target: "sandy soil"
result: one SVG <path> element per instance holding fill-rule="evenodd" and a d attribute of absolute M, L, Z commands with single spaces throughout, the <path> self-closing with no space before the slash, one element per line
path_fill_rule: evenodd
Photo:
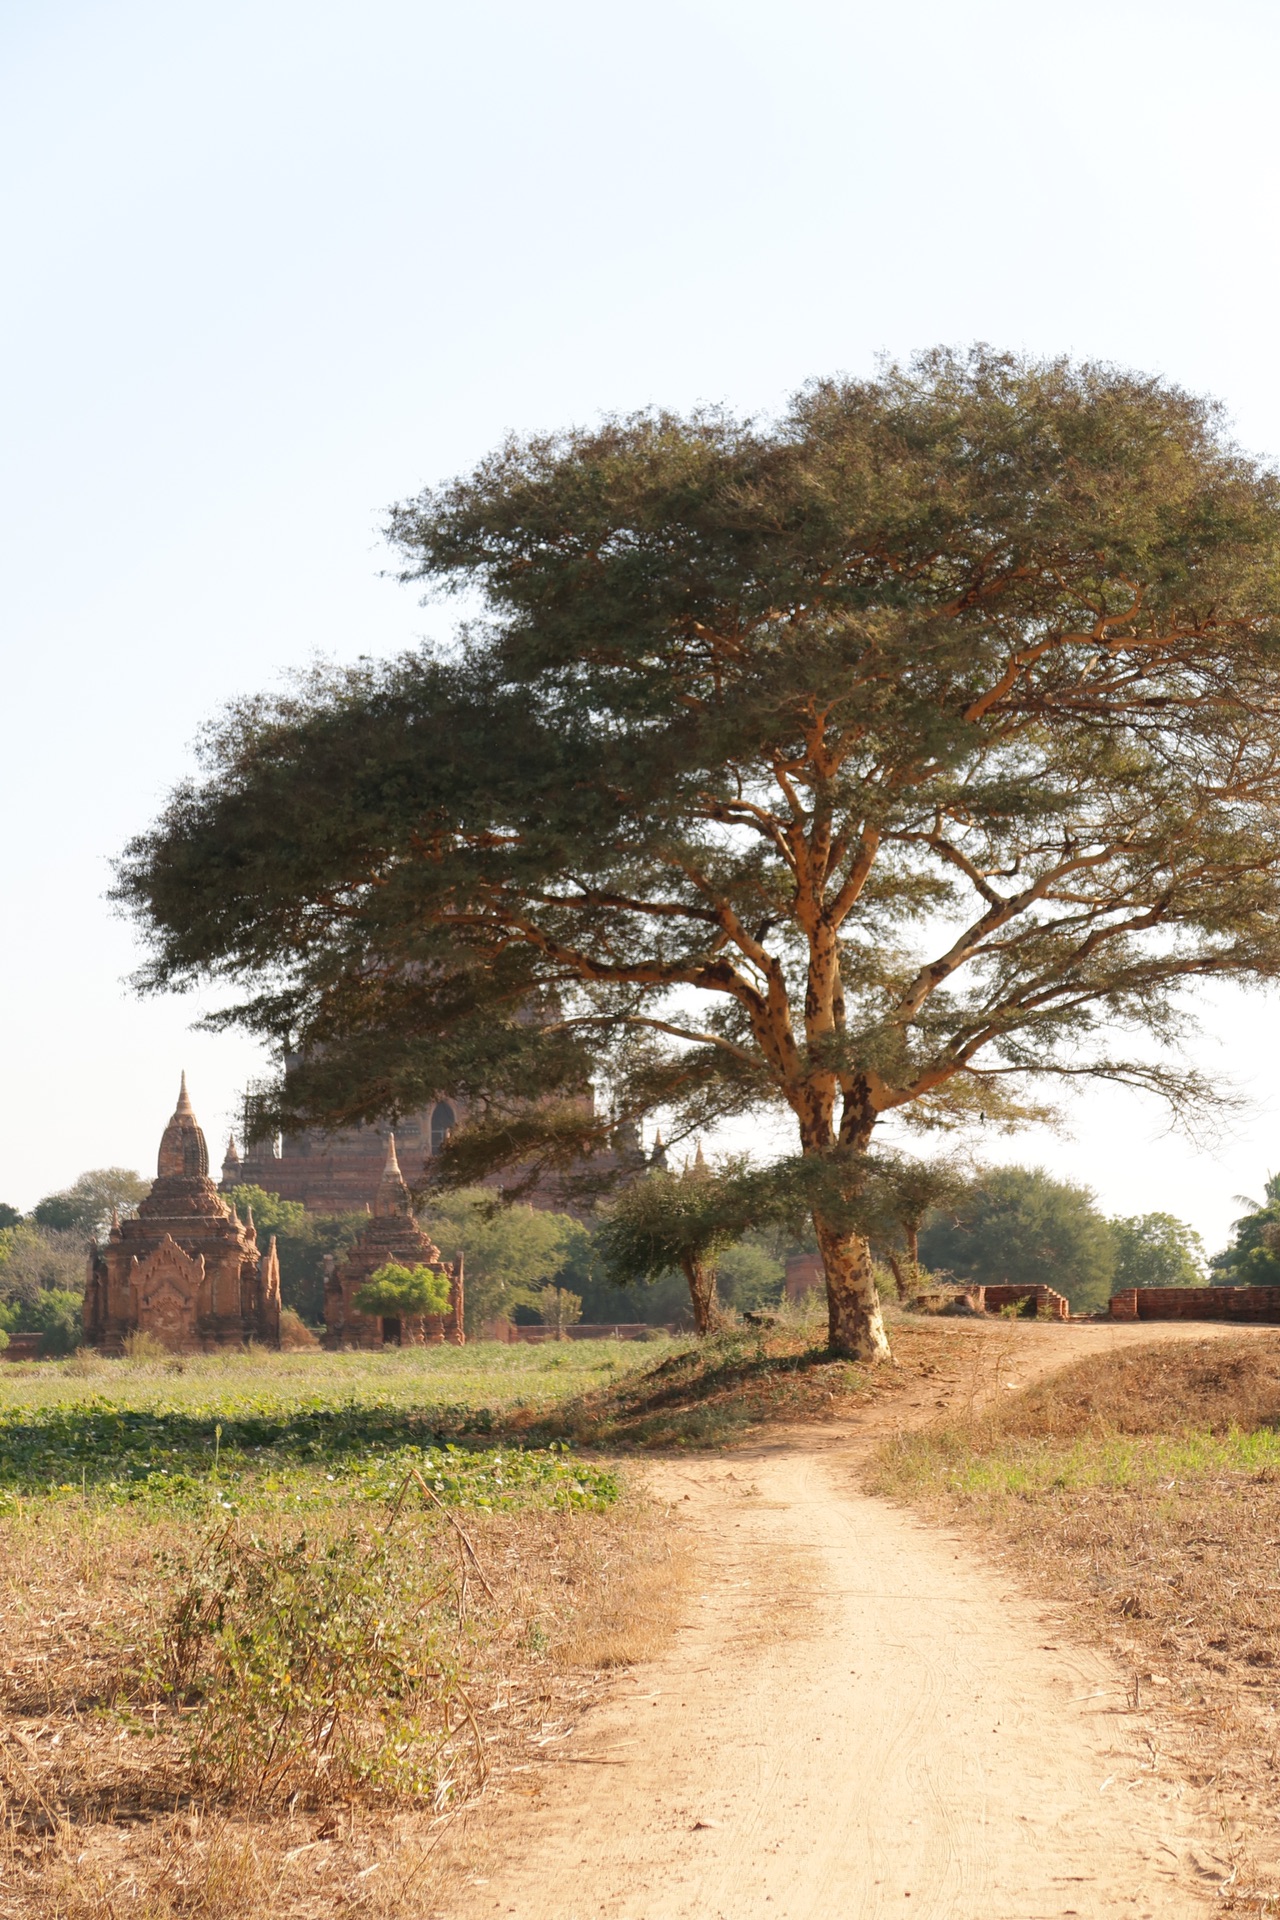
<path fill-rule="evenodd" d="M 942 1404 L 1007 1390 L 1093 1349 L 1212 1332 L 1204 1327 L 957 1327 L 955 1367 L 934 1396 L 887 1402 L 855 1422 L 779 1433 L 755 1448 L 650 1465 L 651 1485 L 694 1529 L 699 1573 L 673 1644 L 661 1660 L 629 1672 L 610 1697 L 547 1754 L 547 1763 L 511 1780 L 482 1840 L 486 1859 L 446 1909 L 452 1920 L 515 1914 L 521 1920 L 721 1920 L 1041 1920 L 1041 1916 L 1204 1916 L 1229 1871 L 1212 1815 L 1166 1766 L 1118 1671 L 963 1543 L 858 1490 L 859 1463 L 887 1429 L 931 1417 Z"/>

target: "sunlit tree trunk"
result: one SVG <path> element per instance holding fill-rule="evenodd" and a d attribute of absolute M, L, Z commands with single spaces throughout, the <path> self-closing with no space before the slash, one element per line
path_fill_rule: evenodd
<path fill-rule="evenodd" d="M 717 1330 L 720 1324 L 720 1310 L 715 1269 L 697 1257 L 686 1254 L 681 1262 L 689 1287 L 695 1326 L 698 1335 L 706 1335 Z"/>
<path fill-rule="evenodd" d="M 841 1231 L 826 1222 L 818 1211 L 814 1213 L 814 1226 L 826 1274 L 828 1309 L 828 1345 L 832 1355 L 859 1360 L 891 1359 L 890 1346 L 884 1328 L 870 1245 L 864 1236 Z"/>

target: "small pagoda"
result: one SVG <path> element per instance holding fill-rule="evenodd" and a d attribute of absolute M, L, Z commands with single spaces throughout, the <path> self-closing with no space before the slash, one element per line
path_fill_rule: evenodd
<path fill-rule="evenodd" d="M 332 1267 L 326 1279 L 324 1309 L 327 1348 L 375 1348 L 387 1345 L 465 1343 L 463 1258 L 448 1264 L 413 1216 L 411 1198 L 397 1160 L 395 1140 L 392 1134 L 371 1217 L 343 1259 Z M 451 1306 L 445 1315 L 419 1315 L 388 1318 L 363 1315 L 353 1304 L 355 1292 L 380 1268 L 389 1263 L 410 1267 L 423 1266 L 448 1276 Z"/>
<path fill-rule="evenodd" d="M 192 1110 L 183 1074 L 177 1107 L 161 1138 L 156 1180 L 134 1217 L 113 1220 L 107 1245 L 90 1249 L 84 1304 L 84 1323 L 87 1342 L 108 1352 L 119 1352 L 130 1333 L 147 1333 L 174 1352 L 192 1352 L 256 1342 L 279 1347 L 280 1277 L 274 1236 L 265 1251 L 259 1248 L 251 1210 L 244 1222 L 222 1199 L 209 1176 L 207 1144 Z"/>

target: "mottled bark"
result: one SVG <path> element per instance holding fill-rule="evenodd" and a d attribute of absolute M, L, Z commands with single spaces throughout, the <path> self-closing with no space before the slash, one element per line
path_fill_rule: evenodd
<path fill-rule="evenodd" d="M 721 1322 L 715 1269 L 696 1257 L 686 1256 L 681 1262 L 688 1282 L 696 1331 L 702 1336 L 715 1331 Z"/>
<path fill-rule="evenodd" d="M 829 1322 L 828 1350 L 835 1356 L 859 1360 L 879 1360 L 892 1358 L 882 1319 L 869 1242 L 864 1236 L 837 1230 L 815 1213 L 814 1225 L 826 1272 Z"/>

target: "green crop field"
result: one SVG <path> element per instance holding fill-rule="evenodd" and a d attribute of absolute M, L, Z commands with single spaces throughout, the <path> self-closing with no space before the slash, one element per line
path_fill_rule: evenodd
<path fill-rule="evenodd" d="M 669 1343 L 583 1342 L 538 1345 L 481 1344 L 361 1353 L 253 1352 L 129 1360 L 81 1353 L 63 1362 L 22 1363 L 0 1368 L 0 1513 L 46 1499 L 155 1505 L 176 1509 L 329 1510 L 356 1502 L 386 1503 L 415 1472 L 442 1502 L 489 1507 L 535 1502 L 560 1508 L 611 1501 L 617 1489 L 608 1471 L 575 1461 L 563 1447 L 530 1449 L 492 1444 L 503 1419 L 516 1409 L 549 1405 L 660 1356 Z"/>

